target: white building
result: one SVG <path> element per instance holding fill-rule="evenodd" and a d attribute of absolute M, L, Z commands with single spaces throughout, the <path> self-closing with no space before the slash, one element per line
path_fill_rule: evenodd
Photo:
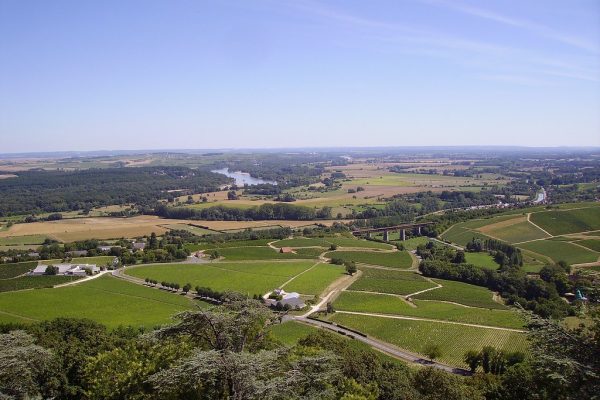
<path fill-rule="evenodd" d="M 56 275 L 66 275 L 83 276 L 87 275 L 88 270 L 93 274 L 97 274 L 101 269 L 94 264 L 56 264 L 52 266 L 58 269 L 57 270 Z M 30 272 L 30 275 L 44 275 L 49 265 L 43 264 L 39 264 L 35 269 Z"/>

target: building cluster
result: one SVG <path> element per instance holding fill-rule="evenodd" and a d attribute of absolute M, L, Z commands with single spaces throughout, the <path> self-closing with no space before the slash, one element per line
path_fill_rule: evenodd
<path fill-rule="evenodd" d="M 62 263 L 52 265 L 54 267 L 55 271 L 54 275 L 79 276 L 83 276 L 97 274 L 101 269 L 94 264 L 80 264 Z M 40 264 L 30 272 L 30 275 L 38 276 L 47 274 L 48 268 L 50 265 Z"/>
<path fill-rule="evenodd" d="M 289 309 L 303 309 L 306 305 L 300 296 L 300 294 L 296 292 L 292 292 L 288 293 L 281 289 L 275 289 L 270 295 L 269 297 L 265 299 L 265 304 L 272 307 L 277 307 L 280 303 L 281 307 Z"/>

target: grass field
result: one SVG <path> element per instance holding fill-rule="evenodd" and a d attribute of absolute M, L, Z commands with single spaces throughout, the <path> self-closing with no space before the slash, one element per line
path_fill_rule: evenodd
<path fill-rule="evenodd" d="M 9 279 L 0 280 L 0 292 L 7 292 L 19 290 L 30 289 L 47 288 L 56 285 L 80 279 L 80 277 L 74 276 L 49 276 L 44 275 L 40 276 L 26 276 Z"/>
<path fill-rule="evenodd" d="M 533 213 L 530 218 L 533 222 L 553 235 L 559 235 L 587 231 L 591 231 L 600 229 L 600 207 L 596 206 L 594 207 L 577 209 L 539 212 Z"/>
<path fill-rule="evenodd" d="M 317 265 L 308 271 L 297 277 L 286 285 L 284 287 L 286 291 L 294 291 L 302 294 L 319 295 L 334 281 L 345 274 L 345 268 L 341 266 L 322 263 Z"/>
<path fill-rule="evenodd" d="M 48 236 L 44 235 L 24 235 L 26 236 L 4 237 L 0 237 L 0 245 L 4 246 L 13 245 L 42 245 L 47 238 L 48 240 Z"/>
<path fill-rule="evenodd" d="M 405 295 L 436 286 L 415 273 L 411 272 L 394 271 L 368 268 L 364 268 L 362 276 L 349 287 L 350 290 L 366 291 Z"/>
<path fill-rule="evenodd" d="M 358 263 L 370 264 L 402 269 L 409 269 L 412 265 L 412 259 L 406 251 L 391 252 L 359 251 L 333 251 L 325 254 L 325 257 L 342 259 L 345 261 L 354 261 Z"/>
<path fill-rule="evenodd" d="M 491 238 L 476 231 L 471 230 L 465 227 L 465 223 L 459 223 L 449 228 L 442 236 L 441 234 L 442 239 L 455 243 L 459 245 L 464 246 L 474 238 L 484 240 L 484 241 Z"/>
<path fill-rule="evenodd" d="M 219 249 L 219 253 L 224 257 L 226 261 L 260 260 L 278 259 L 287 260 L 292 259 L 315 258 L 314 254 L 298 253 L 281 253 L 269 247 L 239 247 L 237 248 L 225 248 Z"/>
<path fill-rule="evenodd" d="M 26 262 L 3 264 L 0 264 L 0 280 L 14 278 L 18 276 L 28 272 L 30 270 L 34 269 L 37 265 L 37 261 L 32 261 Z"/>
<path fill-rule="evenodd" d="M 442 354 L 438 360 L 455 366 L 466 367 L 463 361 L 464 353 L 469 350 L 480 350 L 487 345 L 506 351 L 527 351 L 527 343 L 525 334 L 514 332 L 483 328 L 447 324 L 435 322 L 402 320 L 368 316 L 343 314 L 338 313 L 331 316 L 332 321 L 358 330 L 376 338 L 383 340 L 413 352 L 422 354 L 428 344 L 439 344 Z"/>
<path fill-rule="evenodd" d="M 500 265 L 495 262 L 493 257 L 486 252 L 465 252 L 465 255 L 467 263 L 472 264 L 479 267 L 492 270 L 497 270 Z"/>
<path fill-rule="evenodd" d="M 488 235 L 510 243 L 514 243 L 545 238 L 550 237 L 548 235 L 534 225 L 525 220 L 511 225 L 509 225 L 490 229 L 486 229 L 487 227 L 480 228 L 481 232 Z"/>
<path fill-rule="evenodd" d="M 298 256 L 302 256 L 300 257 L 295 257 L 298 258 L 316 258 L 318 257 L 323 253 L 327 251 L 327 249 L 323 248 L 295 248 L 294 250 Z"/>
<path fill-rule="evenodd" d="M 145 265 L 127 269 L 126 274 L 143 279 L 147 277 L 162 281 L 178 283 L 182 285 L 189 282 L 193 287 L 198 286 L 210 287 L 214 290 L 223 291 L 235 291 L 245 294 L 263 294 L 277 288 L 292 277 L 304 271 L 314 265 L 313 261 L 265 261 L 261 262 L 244 262 L 236 263 L 218 262 L 202 264 L 165 264 Z"/>
<path fill-rule="evenodd" d="M 420 237 L 416 237 L 408 239 L 404 241 L 398 240 L 400 241 L 396 241 L 397 244 L 402 244 L 406 250 L 410 251 L 412 250 L 416 250 L 417 246 L 428 243 L 431 240 L 427 237 L 423 236 L 418 236 Z"/>
<path fill-rule="evenodd" d="M 586 239 L 588 240 L 577 241 L 576 243 L 587 248 L 595 251 L 600 252 L 600 240 L 594 239 Z"/>
<path fill-rule="evenodd" d="M 20 320 L 22 322 L 51 319 L 59 317 L 88 318 L 112 327 L 123 325 L 143 326 L 149 328 L 170 322 L 173 314 L 195 307 L 194 303 L 186 297 L 168 293 L 134 284 L 108 276 L 104 276 L 97 279 L 77 285 L 54 289 L 44 289 L 0 294 L 0 321 Z"/>
<path fill-rule="evenodd" d="M 540 240 L 542 241 L 537 241 L 519 244 L 518 247 L 549 257 L 556 262 L 563 260 L 570 264 L 588 263 L 597 261 L 600 255 L 594 252 L 567 242 Z"/>
<path fill-rule="evenodd" d="M 294 321 L 289 321 L 284 323 L 273 325 L 270 329 L 271 335 L 277 340 L 283 344 L 288 346 L 292 346 L 296 344 L 299 340 L 305 337 L 319 328 L 317 328 L 301 323 Z"/>
<path fill-rule="evenodd" d="M 451 321 L 518 329 L 523 327 L 523 323 L 518 314 L 511 310 L 493 310 L 463 306 L 442 302 L 415 300 L 414 303 L 417 307 L 412 306 L 404 300 L 398 297 L 387 295 L 345 291 L 336 299 L 334 306 L 337 311 L 350 311 L 398 315 Z"/>
<path fill-rule="evenodd" d="M 493 293 L 486 288 L 455 281 L 436 279 L 435 280 L 444 287 L 433 290 L 415 296 L 415 299 L 429 300 L 448 301 L 466 305 L 468 306 L 492 309 L 506 309 L 507 307 L 494 301 L 492 297 Z"/>

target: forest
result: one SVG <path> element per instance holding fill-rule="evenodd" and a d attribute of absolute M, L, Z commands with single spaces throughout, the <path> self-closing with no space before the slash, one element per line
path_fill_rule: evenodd
<path fill-rule="evenodd" d="M 230 183 L 230 179 L 223 175 L 204 170 L 192 169 L 185 167 L 138 167 L 134 168 L 120 168 L 92 169 L 73 171 L 62 171 L 31 170 L 19 172 L 16 178 L 0 180 L 0 216 L 86 210 L 101 206 L 132 204 L 142 205 L 149 204 L 169 196 L 168 191 L 184 189 L 181 194 L 201 193 L 217 190 L 220 185 Z"/>

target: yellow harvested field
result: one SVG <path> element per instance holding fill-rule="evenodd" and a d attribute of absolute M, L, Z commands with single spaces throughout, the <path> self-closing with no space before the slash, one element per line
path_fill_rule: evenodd
<path fill-rule="evenodd" d="M 30 235 L 46 235 L 63 242 L 69 242 L 88 239 L 114 239 L 123 237 L 130 238 L 148 235 L 154 232 L 159 236 L 168 230 L 167 225 L 193 223 L 200 226 L 204 226 L 214 230 L 229 230 L 278 225 L 291 228 L 313 225 L 317 223 L 331 226 L 336 220 L 312 221 L 289 221 L 279 220 L 257 221 L 194 221 L 171 219 L 164 219 L 154 216 L 139 216 L 128 218 L 82 218 L 40 222 L 16 224 L 6 230 L 0 232 L 0 237 L 10 237 Z"/>
<path fill-rule="evenodd" d="M 0 237 L 31 235 L 47 235 L 53 237 L 57 240 L 65 242 L 95 238 L 100 239 L 128 238 L 147 235 L 153 232 L 160 235 L 169 230 L 161 226 L 165 224 L 186 223 L 190 221 L 162 219 L 155 216 L 139 216 L 130 218 L 88 218 L 66 219 L 56 221 L 36 222 L 32 223 L 16 224 L 7 230 L 0 232 Z"/>

